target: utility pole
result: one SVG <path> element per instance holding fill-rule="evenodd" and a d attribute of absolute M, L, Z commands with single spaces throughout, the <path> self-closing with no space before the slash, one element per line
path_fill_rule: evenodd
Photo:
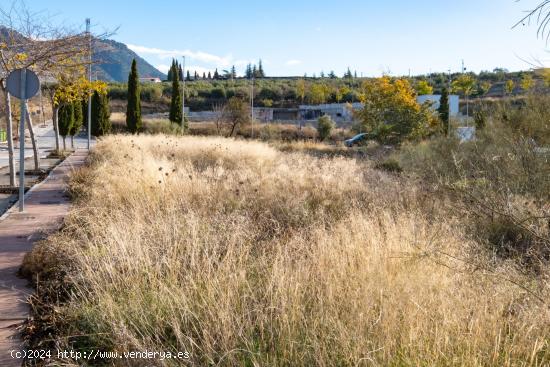
<path fill-rule="evenodd" d="M 91 85 L 92 79 L 92 40 L 90 28 L 90 18 L 86 18 L 86 31 L 88 35 L 89 41 L 89 60 L 88 77 Z M 87 125 L 87 149 L 90 150 L 91 140 L 91 109 L 92 97 L 90 91 L 88 91 L 88 103 L 87 120 L 88 124 Z"/>
<path fill-rule="evenodd" d="M 185 56 L 182 56 L 183 61 L 182 64 L 182 111 L 182 129 L 185 125 L 185 78 L 186 80 L 185 73 Z"/>
<path fill-rule="evenodd" d="M 26 105 L 27 79 L 26 70 L 24 67 L 21 71 L 20 81 L 21 89 L 20 118 L 19 133 L 20 153 L 19 164 L 20 168 L 19 177 L 19 212 L 24 212 L 24 195 L 25 187 L 24 189 L 25 167 L 25 123 Z"/>

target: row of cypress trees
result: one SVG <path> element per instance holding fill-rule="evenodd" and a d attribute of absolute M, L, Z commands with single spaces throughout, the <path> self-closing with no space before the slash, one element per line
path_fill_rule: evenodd
<path fill-rule="evenodd" d="M 71 136 L 71 147 L 74 148 L 74 136 L 79 133 L 83 125 L 87 125 L 87 99 L 62 104 L 59 108 L 58 115 L 58 121 L 59 133 L 63 139 L 63 149 L 66 150 L 66 137 Z M 100 94 L 96 91 L 92 96 L 91 130 L 91 134 L 95 136 L 101 136 L 109 133 L 111 129 L 108 95 Z"/>
<path fill-rule="evenodd" d="M 142 130 L 143 127 L 141 111 L 140 90 L 139 77 L 135 58 L 132 62 L 131 68 L 128 79 L 128 84 L 126 122 L 128 131 L 133 134 L 138 133 Z M 169 120 L 173 123 L 181 125 L 182 129 L 186 129 L 186 122 L 184 118 L 182 109 L 183 105 L 182 97 L 182 90 L 180 87 L 180 79 L 179 66 L 177 63 L 173 63 L 170 72 L 172 81 L 171 106 L 170 104 Z"/>

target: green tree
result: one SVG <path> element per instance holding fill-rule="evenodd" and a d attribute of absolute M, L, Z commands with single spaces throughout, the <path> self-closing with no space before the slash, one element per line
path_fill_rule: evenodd
<path fill-rule="evenodd" d="M 186 75 L 186 81 L 191 81 L 191 78 L 189 70 L 187 70 Z"/>
<path fill-rule="evenodd" d="M 535 83 L 533 77 L 529 74 L 524 74 L 522 78 L 520 84 L 521 87 L 524 91 L 529 92 L 535 85 Z"/>
<path fill-rule="evenodd" d="M 135 58 L 132 62 L 131 69 L 128 80 L 127 104 L 126 121 L 127 127 L 129 131 L 133 134 L 137 133 L 141 130 L 142 126 L 141 111 L 139 78 L 137 68 L 137 64 Z"/>
<path fill-rule="evenodd" d="M 509 95 L 511 95 L 515 87 L 515 84 L 513 80 L 507 80 L 505 83 L 504 89 L 506 94 Z"/>
<path fill-rule="evenodd" d="M 466 99 L 466 103 L 467 111 L 466 115 L 469 116 L 469 96 L 473 93 L 476 83 L 476 82 L 473 76 L 469 74 L 462 74 L 452 82 L 452 90 L 455 92 L 462 93 Z"/>
<path fill-rule="evenodd" d="M 417 83 L 416 88 L 416 90 L 419 96 L 420 95 L 429 95 L 433 94 L 433 87 L 425 80 L 421 80 Z"/>
<path fill-rule="evenodd" d="M 74 148 L 74 136 L 78 134 L 80 131 L 83 125 L 84 120 L 83 117 L 83 110 L 82 101 L 80 100 L 75 100 L 73 103 L 74 118 L 73 123 L 69 132 L 69 134 L 71 137 L 71 147 Z"/>
<path fill-rule="evenodd" d="M 327 85 L 323 83 L 315 83 L 310 86 L 310 88 L 308 92 L 308 99 L 310 103 L 315 104 L 322 104 L 326 102 L 328 95 L 330 91 Z"/>
<path fill-rule="evenodd" d="M 260 78 L 264 78 L 265 76 L 265 74 L 262 63 L 262 62 L 261 58 L 259 61 L 258 68 L 258 77 Z"/>
<path fill-rule="evenodd" d="M 172 84 L 171 101 L 169 115 L 169 119 L 171 122 L 181 124 L 183 119 L 182 118 L 182 96 L 179 81 L 177 73 L 175 78 L 173 78 Z"/>
<path fill-rule="evenodd" d="M 220 79 L 219 74 L 217 69 L 216 67 L 213 78 L 216 80 Z"/>
<path fill-rule="evenodd" d="M 108 134 L 111 130 L 110 114 L 108 97 L 106 93 L 98 93 L 96 90 L 92 96 L 92 105 L 91 134 L 96 137 Z"/>
<path fill-rule="evenodd" d="M 175 65 L 175 61 L 176 60 L 172 59 L 172 62 L 169 70 L 167 76 L 167 81 L 172 81 Z"/>
<path fill-rule="evenodd" d="M 70 133 L 71 130 L 74 123 L 74 107 L 73 103 L 65 103 L 60 106 L 58 114 L 58 124 L 59 132 L 63 139 L 63 150 L 66 150 L 66 138 Z"/>
<path fill-rule="evenodd" d="M 296 95 L 301 98 L 301 102 L 303 105 L 306 92 L 306 84 L 304 79 L 299 79 L 296 83 Z"/>
<path fill-rule="evenodd" d="M 363 109 L 358 112 L 358 116 L 363 131 L 369 132 L 379 141 L 383 143 L 396 144 L 406 139 L 420 138 L 428 135 L 437 130 L 441 124 L 427 105 L 421 105 L 417 103 L 414 90 L 406 79 L 392 79 L 387 76 L 364 81 L 362 89 L 361 101 L 364 105 Z"/>
<path fill-rule="evenodd" d="M 438 108 L 438 112 L 445 135 L 448 135 L 449 131 L 448 132 L 449 126 L 449 97 L 447 88 L 443 88 L 440 100 L 440 104 Z"/>
<path fill-rule="evenodd" d="M 332 120 L 329 115 L 322 115 L 318 120 L 318 125 L 317 129 L 319 136 L 320 140 L 323 141 L 327 139 L 330 135 L 335 126 L 335 124 Z"/>
<path fill-rule="evenodd" d="M 233 136 L 238 127 L 247 123 L 250 121 L 250 109 L 248 103 L 242 99 L 237 97 L 231 97 L 224 108 L 224 119 L 230 124 L 231 128 L 229 136 Z"/>
<path fill-rule="evenodd" d="M 483 95 L 487 94 L 491 87 L 491 83 L 487 81 L 483 81 L 478 84 L 478 86 L 479 94 Z"/>

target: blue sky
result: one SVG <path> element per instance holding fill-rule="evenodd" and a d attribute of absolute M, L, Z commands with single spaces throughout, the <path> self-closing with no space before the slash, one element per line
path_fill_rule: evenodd
<path fill-rule="evenodd" d="M 233 64 L 241 74 L 247 63 L 262 59 L 266 73 L 270 75 L 299 75 L 333 71 L 340 75 L 349 67 L 360 75 L 373 76 L 389 73 L 395 75 L 420 74 L 435 71 L 459 71 L 462 58 L 468 70 L 477 71 L 503 67 L 513 70 L 529 69 L 530 65 L 521 59 L 539 59 L 548 66 L 550 62 L 549 46 L 536 36 L 536 29 L 534 25 L 511 29 L 512 25 L 522 17 L 524 11 L 534 6 L 538 0 L 408 0 L 381 1 L 369 0 L 330 1 L 326 0 L 281 0 L 269 2 L 240 0 L 226 1 L 195 1 L 95 0 L 91 1 L 59 0 L 26 0 L 32 10 L 43 10 L 54 15 L 56 20 L 77 26 L 84 23 L 84 18 L 91 17 L 95 32 L 119 27 L 113 38 L 128 45 L 153 65 L 165 71 L 173 56 L 186 54 L 189 70 L 229 69 Z"/>

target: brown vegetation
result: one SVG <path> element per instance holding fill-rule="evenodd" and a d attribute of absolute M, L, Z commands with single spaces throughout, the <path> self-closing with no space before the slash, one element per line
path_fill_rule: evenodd
<path fill-rule="evenodd" d="M 190 364 L 327 366 L 370 365 L 542 366 L 550 363 L 549 343 L 550 311 L 547 266 L 535 276 L 523 273 L 513 261 L 492 261 L 492 253 L 468 236 L 461 218 L 448 209 L 447 200 L 434 200 L 433 193 L 398 175 L 372 169 L 370 163 L 342 157 L 317 158 L 299 153 L 283 153 L 263 143 L 210 137 L 155 136 L 112 136 L 101 140 L 91 158 L 91 166 L 75 174 L 70 185 L 77 204 L 63 230 L 38 246 L 26 260 L 24 268 L 38 280 L 39 299 L 47 303 L 34 302 L 41 315 L 34 327 L 54 334 L 53 341 L 58 348 L 125 350 L 137 349 L 190 351 Z M 53 303 L 53 309 L 41 307 Z"/>

